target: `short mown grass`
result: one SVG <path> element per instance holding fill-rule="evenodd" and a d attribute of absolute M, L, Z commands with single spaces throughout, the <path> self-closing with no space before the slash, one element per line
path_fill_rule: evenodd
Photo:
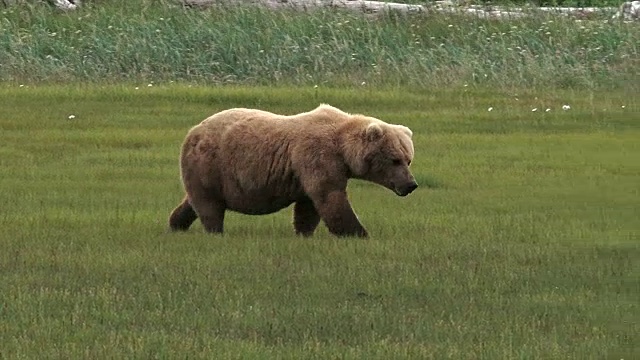
<path fill-rule="evenodd" d="M 499 92 L 460 87 L 439 91 L 303 88 L 194 87 L 182 86 L 6 86 L 0 87 L 0 205 L 0 357 L 8 359 L 33 358 L 301 358 L 387 359 L 394 358 L 517 359 L 631 359 L 639 356 L 640 310 L 640 247 L 637 239 L 640 214 L 640 129 L 637 123 L 638 103 L 623 92 Z M 422 187 L 405 199 L 377 186 L 355 181 L 349 186 L 353 206 L 372 236 L 369 240 L 335 239 L 321 226 L 315 237 L 306 240 L 293 236 L 290 209 L 268 216 L 229 215 L 225 236 L 205 235 L 199 223 L 184 235 L 167 233 L 166 217 L 182 196 L 177 161 L 180 143 L 188 128 L 215 111 L 234 106 L 249 106 L 288 114 L 309 109 L 322 102 L 409 126 L 415 131 L 416 158 L 412 167 Z"/>

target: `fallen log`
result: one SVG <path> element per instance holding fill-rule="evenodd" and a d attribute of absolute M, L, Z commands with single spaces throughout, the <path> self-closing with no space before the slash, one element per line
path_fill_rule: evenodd
<path fill-rule="evenodd" d="M 326 7 L 331 8 L 341 8 L 371 14 L 380 13 L 388 11 L 403 13 L 428 13 L 463 14 L 483 18 L 522 18 L 538 13 L 575 17 L 579 19 L 585 19 L 597 16 L 602 16 L 627 20 L 640 20 L 640 1 L 624 2 L 619 8 L 611 7 L 511 7 L 487 5 L 460 5 L 450 0 L 438 1 L 425 5 L 418 5 L 365 0 L 257 0 L 249 1 L 227 0 L 182 0 L 183 4 L 190 7 L 206 7 L 218 4 L 252 4 L 261 5 L 273 9 L 287 8 L 301 10 Z"/>
<path fill-rule="evenodd" d="M 420 12 L 426 11 L 425 7 L 421 5 L 417 5 L 387 2 L 363 0 L 256 0 L 252 1 L 218 0 L 184 0 L 183 4 L 189 7 L 207 7 L 219 4 L 248 4 L 261 5 L 273 9 L 279 9 L 286 8 L 298 10 L 304 10 L 316 8 L 342 8 L 367 13 L 377 13 L 385 11 L 395 11 L 403 13 Z"/>
<path fill-rule="evenodd" d="M 70 10 L 74 10 L 79 6 L 80 2 L 77 0 L 52 0 L 54 7 L 55 5 L 58 9 L 66 11 Z"/>

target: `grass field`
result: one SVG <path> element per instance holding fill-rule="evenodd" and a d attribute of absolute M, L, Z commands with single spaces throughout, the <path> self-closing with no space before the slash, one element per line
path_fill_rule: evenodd
<path fill-rule="evenodd" d="M 640 357 L 640 249 L 638 238 L 640 211 L 640 103 L 623 92 L 595 93 L 584 91 L 506 93 L 461 87 L 438 91 L 302 88 L 187 87 L 182 85 L 142 84 L 114 86 L 0 86 L 0 205 L 0 290 L 0 359 L 50 358 L 324 358 L 587 359 L 631 359 Z M 254 217 L 229 214 L 224 236 L 205 235 L 199 223 L 186 234 L 166 234 L 166 217 L 182 196 L 177 160 L 180 143 L 188 128 L 215 111 L 234 106 L 258 107 L 276 112 L 293 113 L 311 108 L 324 101 L 352 112 L 362 112 L 413 128 L 416 154 L 412 168 L 422 187 L 405 199 L 363 181 L 350 183 L 350 193 L 354 208 L 372 236 L 369 240 L 332 238 L 322 225 L 313 239 L 293 237 L 290 209 L 268 216 Z"/>

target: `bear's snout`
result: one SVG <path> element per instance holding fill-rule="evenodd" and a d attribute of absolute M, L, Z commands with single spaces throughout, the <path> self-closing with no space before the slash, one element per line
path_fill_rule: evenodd
<path fill-rule="evenodd" d="M 418 188 L 418 184 L 414 181 L 411 181 L 403 186 L 396 188 L 396 193 L 400 196 L 406 196 L 413 192 L 414 190 Z"/>

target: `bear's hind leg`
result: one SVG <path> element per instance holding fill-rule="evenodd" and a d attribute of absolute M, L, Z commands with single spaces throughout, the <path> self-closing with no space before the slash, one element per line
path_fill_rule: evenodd
<path fill-rule="evenodd" d="M 189 202 L 186 195 L 181 204 L 176 207 L 172 212 L 169 218 L 169 223 L 171 231 L 186 231 L 197 218 L 197 215 L 193 208 Z"/>
<path fill-rule="evenodd" d="M 296 202 L 294 206 L 294 217 L 293 221 L 296 234 L 307 237 L 312 235 L 320 221 L 320 217 L 314 206 L 312 201 L 308 197 L 304 197 Z"/>
<path fill-rule="evenodd" d="M 223 227 L 225 211 L 225 207 L 217 201 L 210 199 L 201 199 L 193 203 L 194 208 L 197 213 L 206 232 L 211 233 L 223 233 Z"/>

